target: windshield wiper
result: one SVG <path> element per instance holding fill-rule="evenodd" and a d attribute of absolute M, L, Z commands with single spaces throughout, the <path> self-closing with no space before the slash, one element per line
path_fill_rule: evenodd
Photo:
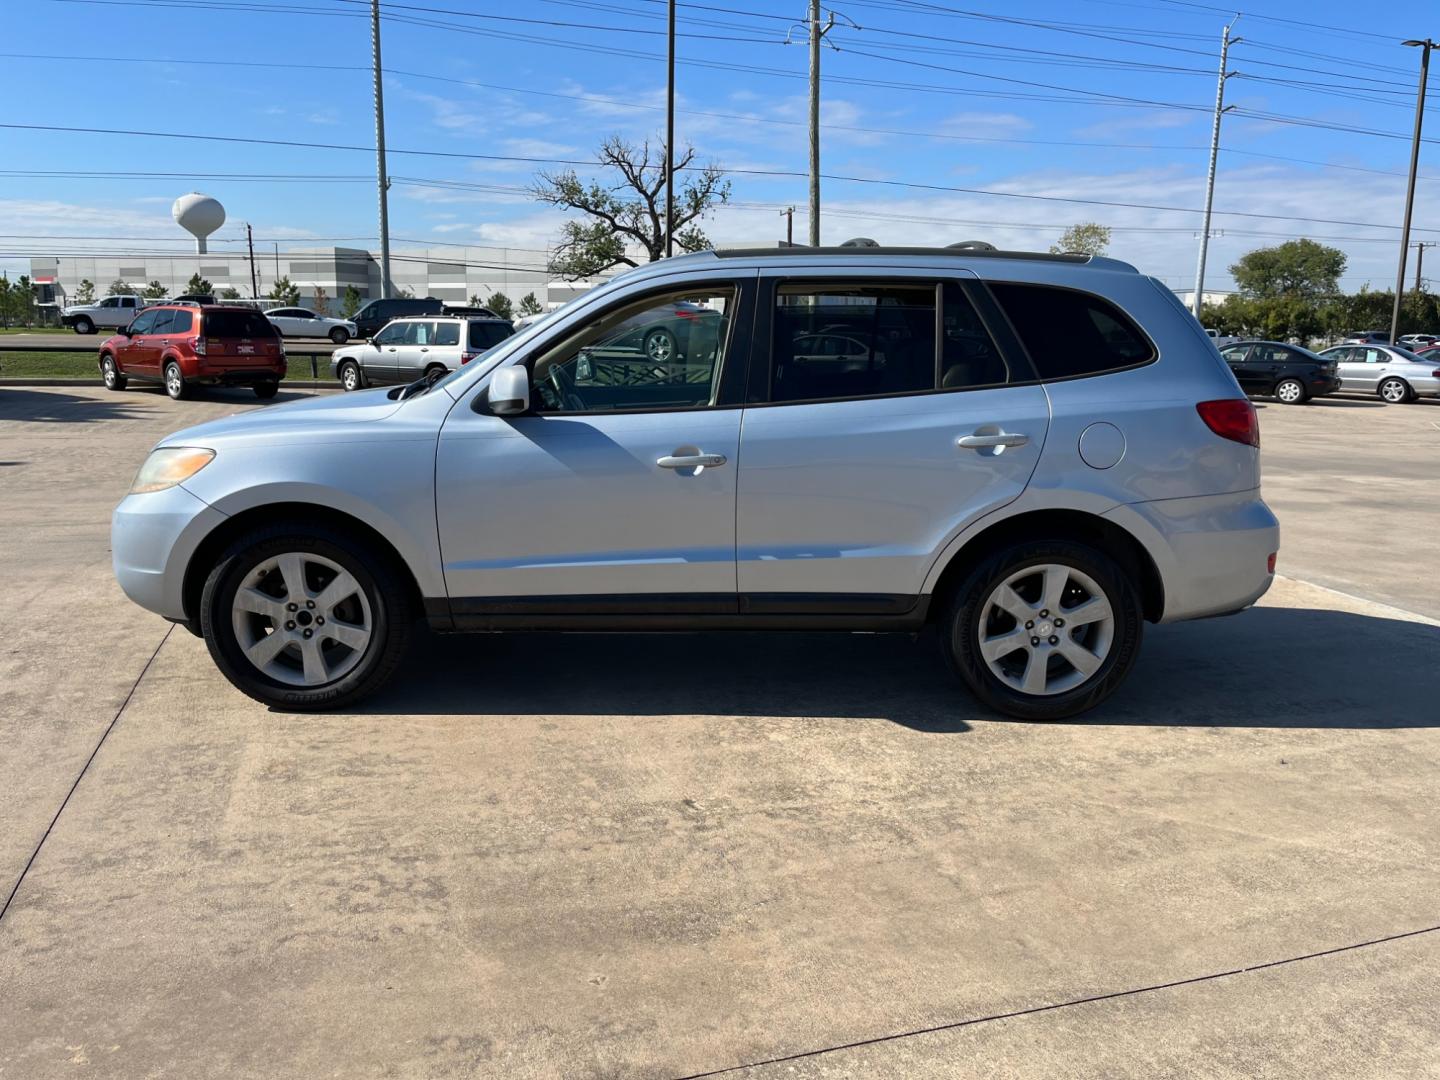
<path fill-rule="evenodd" d="M 419 396 L 429 391 L 439 381 L 450 373 L 436 368 L 415 381 L 405 385 L 395 399 L 402 402 L 412 396 Z"/>

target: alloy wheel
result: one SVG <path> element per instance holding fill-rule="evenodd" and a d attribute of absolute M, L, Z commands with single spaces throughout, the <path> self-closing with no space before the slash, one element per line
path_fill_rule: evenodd
<path fill-rule="evenodd" d="M 674 339 L 668 332 L 659 331 L 647 338 L 645 344 L 647 357 L 654 362 L 663 363 L 670 361 L 674 353 Z"/>
<path fill-rule="evenodd" d="M 181 395 L 183 388 L 183 379 L 178 365 L 172 363 L 165 368 L 165 382 L 167 393 L 173 398 L 177 398 Z"/>
<path fill-rule="evenodd" d="M 111 389 L 115 389 L 117 374 L 113 359 L 107 356 L 102 363 L 102 374 L 104 383 L 107 388 Z"/>
<path fill-rule="evenodd" d="M 1395 404 L 1402 403 L 1408 398 L 1408 389 L 1404 383 L 1397 379 L 1389 379 L 1380 384 L 1380 396 L 1388 403 Z"/>
<path fill-rule="evenodd" d="M 1298 382 L 1291 380 L 1285 380 L 1280 383 L 1276 390 L 1276 398 L 1284 404 L 1296 404 L 1302 399 L 1304 392 L 1303 388 Z"/>
<path fill-rule="evenodd" d="M 337 563 L 315 553 L 289 552 L 264 559 L 246 574 L 232 601 L 231 622 L 240 650 L 257 671 L 280 683 L 311 688 L 327 685 L 345 676 L 361 661 L 373 638 L 374 621 L 369 599 L 357 579 Z"/>
<path fill-rule="evenodd" d="M 979 628 L 979 652 L 991 673 L 1007 686 L 1026 695 L 1051 696 L 1071 691 L 1091 678 L 1104 664 L 1115 637 L 1116 617 L 1108 596 L 1092 578 L 1073 567 L 1047 562 L 1017 570 L 994 589 L 981 610 Z"/>
<path fill-rule="evenodd" d="M 353 364 L 347 364 L 342 366 L 341 379 L 343 388 L 347 391 L 354 391 L 358 389 L 359 385 L 359 379 L 358 368 Z"/>

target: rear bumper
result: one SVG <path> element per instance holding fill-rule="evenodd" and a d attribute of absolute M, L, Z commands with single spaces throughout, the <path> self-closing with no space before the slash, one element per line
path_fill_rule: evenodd
<path fill-rule="evenodd" d="M 1337 392 L 1340 388 L 1341 382 L 1338 376 L 1317 375 L 1306 380 L 1307 390 L 1311 396 L 1326 396 Z"/>
<path fill-rule="evenodd" d="M 176 621 L 184 621 L 183 588 L 186 569 L 199 543 L 227 516 L 178 485 L 160 492 L 126 496 L 113 512 L 111 534 L 112 560 L 116 579 L 127 596 L 141 606 Z"/>
<path fill-rule="evenodd" d="M 283 361 L 271 364 L 239 367 L 221 363 L 208 363 L 201 361 L 195 365 L 194 375 L 187 374 L 185 378 L 198 383 L 229 385 L 252 385 L 263 382 L 274 382 L 283 378 L 287 371 L 287 363 Z"/>
<path fill-rule="evenodd" d="M 1279 524 L 1256 488 L 1252 491 L 1128 504 L 1113 509 L 1105 515 L 1142 541 L 1159 570 L 1165 594 L 1162 622 L 1173 622 L 1235 612 L 1251 605 L 1267 591 L 1274 579 L 1267 562 L 1279 547 Z"/>

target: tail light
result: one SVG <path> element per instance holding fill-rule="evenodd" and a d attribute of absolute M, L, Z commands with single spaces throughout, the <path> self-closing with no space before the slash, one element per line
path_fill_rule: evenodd
<path fill-rule="evenodd" d="M 462 365 L 466 364 L 477 357 L 480 353 L 472 352 L 462 352 L 460 360 Z"/>
<path fill-rule="evenodd" d="M 1437 370 L 1432 371 L 1431 376 L 1436 378 L 1440 378 L 1440 369 L 1435 369 Z"/>
<path fill-rule="evenodd" d="M 197 355 L 202 356 L 207 355 L 207 339 L 204 337 L 197 337 L 195 341 L 195 351 Z"/>
<path fill-rule="evenodd" d="M 1260 444 L 1258 417 L 1253 405 L 1247 399 L 1222 399 L 1201 402 L 1196 405 L 1197 411 L 1210 430 L 1220 437 L 1259 448 Z"/>

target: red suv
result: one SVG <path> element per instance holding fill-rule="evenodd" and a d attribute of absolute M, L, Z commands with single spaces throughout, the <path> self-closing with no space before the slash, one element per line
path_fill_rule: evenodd
<path fill-rule="evenodd" d="M 250 385 L 261 399 L 273 398 L 288 367 L 280 334 L 263 314 L 244 307 L 190 304 L 146 307 L 127 327 L 101 343 L 98 360 L 106 388 L 117 391 L 125 389 L 129 379 L 161 382 L 172 399 L 182 399 L 194 384 Z"/>

